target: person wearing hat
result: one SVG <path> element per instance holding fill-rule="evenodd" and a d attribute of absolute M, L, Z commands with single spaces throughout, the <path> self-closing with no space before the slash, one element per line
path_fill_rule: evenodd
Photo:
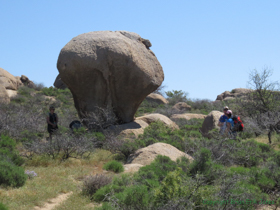
<path fill-rule="evenodd" d="M 232 118 L 232 112 L 233 111 L 229 110 L 226 113 L 226 117 L 227 115 L 228 119 L 226 119 L 226 132 L 230 137 L 234 139 L 236 138 L 236 133 L 237 135 L 236 131 L 232 131 L 234 127 L 234 122 Z"/>
<path fill-rule="evenodd" d="M 218 125 L 220 128 L 220 134 L 223 134 L 226 128 L 226 121 L 228 118 L 226 114 L 226 113 L 229 109 L 228 106 L 225 106 L 223 110 L 224 114 L 220 116 L 222 117 L 219 118 L 219 122 Z"/>
<path fill-rule="evenodd" d="M 52 133 L 56 130 L 58 129 L 58 117 L 56 113 L 54 113 L 55 109 L 52 105 L 49 109 L 50 111 L 50 112 L 47 117 L 48 128 L 49 136 L 50 141 L 52 138 Z"/>

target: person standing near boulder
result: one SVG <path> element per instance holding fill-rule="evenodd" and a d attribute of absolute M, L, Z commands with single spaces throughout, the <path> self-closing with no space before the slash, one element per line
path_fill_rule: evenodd
<path fill-rule="evenodd" d="M 228 119 L 226 119 L 226 135 L 230 135 L 228 136 L 234 139 L 236 138 L 236 133 L 237 135 L 236 131 L 233 131 L 234 126 L 234 122 L 232 118 L 232 111 L 230 110 L 229 109 L 226 113 L 226 115 Z"/>
<path fill-rule="evenodd" d="M 224 132 L 226 128 L 226 121 L 228 118 L 226 114 L 229 109 L 228 106 L 225 106 L 223 110 L 224 114 L 223 116 L 222 114 L 219 120 L 218 126 L 220 127 L 220 133 L 221 135 L 225 133 Z"/>
<path fill-rule="evenodd" d="M 54 113 L 55 109 L 52 105 L 49 110 L 50 112 L 47 117 L 48 128 L 49 136 L 50 141 L 52 138 L 52 133 L 56 130 L 58 129 L 58 117 L 56 113 Z"/>

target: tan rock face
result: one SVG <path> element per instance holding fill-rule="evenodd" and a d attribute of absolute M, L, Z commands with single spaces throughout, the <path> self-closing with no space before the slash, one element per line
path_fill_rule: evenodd
<path fill-rule="evenodd" d="M 20 79 L 22 83 L 26 86 L 30 88 L 35 88 L 35 84 L 30 80 L 29 79 L 27 76 L 23 75 L 21 75 Z"/>
<path fill-rule="evenodd" d="M 82 34 L 72 39 L 61 51 L 58 59 L 57 66 L 60 73 L 60 77 L 73 94 L 75 106 L 81 118 L 84 118 L 86 113 L 97 112 L 101 108 L 111 110 L 115 113 L 118 119 L 119 123 L 127 123 L 133 121 L 135 112 L 146 96 L 158 88 L 161 84 L 164 78 L 162 67 L 154 54 L 149 48 L 152 45 L 146 40 L 142 39 L 138 34 L 124 31 L 98 31 Z"/>
<path fill-rule="evenodd" d="M 5 89 L 16 90 L 17 90 L 18 86 L 18 83 L 16 78 L 11 74 L 7 71 L 1 68 L 0 69 L 0 85 L 4 87 Z"/>
<path fill-rule="evenodd" d="M 142 167 L 144 166 L 140 164 L 125 164 L 124 167 L 124 173 L 132 173 L 136 172 Z"/>
<path fill-rule="evenodd" d="M 3 103 L 9 103 L 10 102 L 10 98 L 4 86 L 0 85 L 0 104 Z"/>
<path fill-rule="evenodd" d="M 180 111 L 190 111 L 192 107 L 186 103 L 184 102 L 180 102 L 176 103 L 173 107 L 173 109 Z"/>
<path fill-rule="evenodd" d="M 216 128 L 220 129 L 219 128 L 218 124 L 219 120 L 219 119 L 223 113 L 219 111 L 213 111 L 209 113 L 204 120 L 204 123 L 203 121 L 201 132 L 202 130 L 202 135 L 208 137 L 208 132 L 213 129 Z"/>
<path fill-rule="evenodd" d="M 237 89 L 233 89 L 231 92 L 227 91 L 226 91 L 221 94 L 217 96 L 216 100 L 229 100 L 233 99 L 237 97 L 242 97 L 253 90 L 249 89 L 243 88 L 235 88 Z"/>
<path fill-rule="evenodd" d="M 62 82 L 61 78 L 59 74 L 56 78 L 56 79 L 53 85 L 55 85 L 53 86 L 59 89 L 66 89 L 67 87 L 63 81 Z"/>
<path fill-rule="evenodd" d="M 141 117 L 138 117 L 137 120 L 141 120 L 146 122 L 146 123 L 150 124 L 154 122 L 159 121 L 163 122 L 163 123 L 171 128 L 175 129 L 179 129 L 178 125 L 167 117 L 161 114 L 154 113 L 156 114 L 151 114 L 145 115 Z"/>
<path fill-rule="evenodd" d="M 162 104 L 168 104 L 167 98 L 166 100 L 162 95 L 154 93 L 149 94 L 146 98 L 146 100 L 152 103 L 155 103 L 159 105 Z"/>
<path fill-rule="evenodd" d="M 205 119 L 206 115 L 200 114 L 187 113 L 183 114 L 175 114 L 171 116 L 171 120 L 180 119 L 184 119 L 188 120 L 196 118 L 197 119 Z"/>
<path fill-rule="evenodd" d="M 135 120 L 135 121 L 128 123 L 120 125 L 111 126 L 106 130 L 112 132 L 116 135 L 120 135 L 126 137 L 131 137 L 131 135 L 134 137 L 139 137 L 137 136 L 144 133 L 144 129 L 149 125 L 147 123 L 141 120 Z"/>
<path fill-rule="evenodd" d="M 171 160 L 176 161 L 176 159 L 181 157 L 184 156 L 190 160 L 191 161 L 194 159 L 189 155 L 168 144 L 162 143 L 156 143 L 147 147 L 137 150 L 134 154 L 130 155 L 128 159 L 128 163 L 133 164 L 149 165 L 156 157 L 157 155 L 161 155 L 168 156 Z"/>
<path fill-rule="evenodd" d="M 6 90 L 7 94 L 8 94 L 9 98 L 15 97 L 17 95 L 17 91 L 13 90 Z"/>

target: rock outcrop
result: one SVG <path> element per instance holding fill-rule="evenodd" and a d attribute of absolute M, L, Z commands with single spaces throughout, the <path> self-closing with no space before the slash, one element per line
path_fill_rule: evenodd
<path fill-rule="evenodd" d="M 23 75 L 21 75 L 20 80 L 24 85 L 30 88 L 35 88 L 35 84 L 30 80 L 29 79 L 27 76 Z"/>
<path fill-rule="evenodd" d="M 136 151 L 134 154 L 130 155 L 127 162 L 130 164 L 132 164 L 149 165 L 156 157 L 158 155 L 168 156 L 171 160 L 176 161 L 177 158 L 183 157 L 183 156 L 187 158 L 191 161 L 193 161 L 193 158 L 189 155 L 179 150 L 171 145 L 164 143 L 157 143 L 153 144 L 148 146 L 149 147 L 142 148 Z"/>
<path fill-rule="evenodd" d="M 246 96 L 246 94 L 250 92 L 251 91 L 252 91 L 251 89 L 239 88 L 235 88 L 237 89 L 233 89 L 231 92 L 227 91 L 226 91 L 221 94 L 217 96 L 216 100 L 230 100 L 232 99 Z"/>
<path fill-rule="evenodd" d="M 145 123 L 150 124 L 157 121 L 161 121 L 162 122 L 167 126 L 173 129 L 179 129 L 178 125 L 170 119 L 164 115 L 156 113 L 154 114 L 150 114 L 142 116 L 137 118 L 137 120 L 141 120 L 147 122 Z"/>
<path fill-rule="evenodd" d="M 152 94 L 149 94 L 146 98 L 147 101 L 153 103 L 160 105 L 163 104 L 168 104 L 167 98 L 166 100 L 162 95 L 154 93 L 150 93 Z"/>
<path fill-rule="evenodd" d="M 184 102 L 179 102 L 175 104 L 172 108 L 178 111 L 185 112 L 185 111 L 189 111 L 193 108 L 191 106 Z"/>
<path fill-rule="evenodd" d="M 69 43 L 64 46 L 60 53 L 57 64 L 61 79 L 72 92 L 76 108 L 80 117 L 84 118 L 87 113 L 95 113 L 102 109 L 114 112 L 117 117 L 119 123 L 127 123 L 133 121 L 135 112 L 146 96 L 158 88 L 163 81 L 164 77 L 162 68 L 154 53 L 150 50 L 151 44 L 148 40 L 141 38 L 138 34 L 124 31 L 99 31 L 82 34 L 73 38 Z"/>
<path fill-rule="evenodd" d="M 170 119 L 173 120 L 180 119 L 184 119 L 188 120 L 196 118 L 197 119 L 205 119 L 206 115 L 200 114 L 186 113 L 184 114 L 176 114 L 172 115 Z"/>
<path fill-rule="evenodd" d="M 5 89 L 12 90 L 17 90 L 20 85 L 20 82 L 15 78 L 17 77 L 15 77 L 7 71 L 1 68 L 0 69 L 0 85 L 4 87 Z"/>
<path fill-rule="evenodd" d="M 219 111 L 213 111 L 209 113 L 204 120 L 204 121 L 202 125 L 201 131 L 203 136 L 208 137 L 209 137 L 208 132 L 213 129 L 216 128 L 220 129 L 219 128 L 218 124 L 219 120 L 219 119 L 223 113 Z"/>
<path fill-rule="evenodd" d="M 55 87 L 59 89 L 66 89 L 67 87 L 63 81 L 62 81 L 60 76 L 59 73 L 55 80 L 54 85 L 53 83 L 54 87 Z"/>

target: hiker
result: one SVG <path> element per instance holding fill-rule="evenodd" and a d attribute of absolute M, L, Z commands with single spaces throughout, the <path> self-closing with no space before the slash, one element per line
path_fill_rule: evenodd
<path fill-rule="evenodd" d="M 220 116 L 222 117 L 219 118 L 219 122 L 218 125 L 220 128 L 220 132 L 218 132 L 222 135 L 223 135 L 226 128 L 226 121 L 228 118 L 226 114 L 227 111 L 229 110 L 228 106 L 225 106 L 223 110 L 224 114 Z"/>
<path fill-rule="evenodd" d="M 233 138 L 234 140 L 236 137 L 236 133 L 237 135 L 236 131 L 233 131 L 234 126 L 234 122 L 232 118 L 232 111 L 230 110 L 229 109 L 226 113 L 227 118 L 226 121 L 226 134 Z"/>
<path fill-rule="evenodd" d="M 52 133 L 56 130 L 58 129 L 58 117 L 56 113 L 54 113 L 55 109 L 52 105 L 49 109 L 50 112 L 47 117 L 48 129 L 49 135 L 49 139 L 52 140 Z"/>

